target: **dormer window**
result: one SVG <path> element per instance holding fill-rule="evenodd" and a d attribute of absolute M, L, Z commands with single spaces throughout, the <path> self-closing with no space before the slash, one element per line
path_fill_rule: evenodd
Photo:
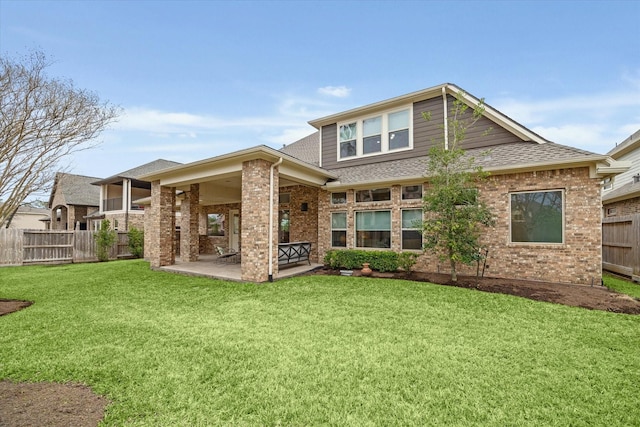
<path fill-rule="evenodd" d="M 338 124 L 338 161 L 357 157 L 364 157 L 412 148 L 412 139 L 411 106 L 358 120 Z"/>

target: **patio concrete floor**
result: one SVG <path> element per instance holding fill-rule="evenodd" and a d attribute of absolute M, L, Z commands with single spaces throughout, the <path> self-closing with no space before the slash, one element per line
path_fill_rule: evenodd
<path fill-rule="evenodd" d="M 177 257 L 174 265 L 160 267 L 159 270 L 164 271 L 188 275 L 199 276 L 234 281 L 243 281 L 241 278 L 241 264 L 238 262 L 227 262 L 218 260 L 216 255 L 204 254 L 200 254 L 198 261 L 192 262 L 183 262 Z M 312 263 L 310 265 L 306 262 L 299 263 L 279 267 L 279 271 L 274 280 L 276 280 L 299 275 L 323 266 L 322 264 Z"/>

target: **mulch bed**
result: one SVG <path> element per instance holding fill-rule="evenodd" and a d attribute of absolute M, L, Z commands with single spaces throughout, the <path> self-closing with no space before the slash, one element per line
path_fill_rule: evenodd
<path fill-rule="evenodd" d="M 108 400 L 93 393 L 90 388 L 77 384 L 35 383 L 16 383 L 4 380 L 0 382 L 0 427 L 25 427 L 29 426 L 58 427 L 76 426 L 81 427 L 94 427 L 103 419 Z M 456 283 L 451 283 L 449 275 L 442 274 L 413 272 L 409 275 L 402 273 L 383 273 L 373 272 L 371 277 L 399 279 L 428 282 L 474 289 L 481 291 L 514 295 L 535 300 L 610 312 L 640 315 L 640 300 L 610 290 L 602 286 L 585 286 L 510 279 L 488 278 L 478 278 L 471 276 L 459 276 Z M 5 315 L 30 306 L 32 302 L 0 299 L 0 316 Z M 340 275 L 339 270 L 323 268 L 307 274 Z M 355 270 L 353 276 L 359 276 L 361 271 Z"/>

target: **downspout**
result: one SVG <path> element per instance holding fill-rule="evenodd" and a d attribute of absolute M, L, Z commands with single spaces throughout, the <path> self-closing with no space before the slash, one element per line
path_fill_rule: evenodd
<path fill-rule="evenodd" d="M 269 261 L 268 274 L 268 281 L 273 283 L 273 226 L 274 216 L 273 212 L 274 200 L 273 192 L 274 188 L 274 171 L 275 167 L 279 166 L 283 161 L 283 159 L 281 156 L 278 161 L 270 166 L 270 179 L 269 202 L 269 233 L 268 231 L 269 238 L 268 261 Z"/>
<path fill-rule="evenodd" d="M 442 89 L 443 100 L 444 116 L 444 146 L 445 150 L 449 150 L 448 135 L 448 110 L 446 90 L 445 86 L 443 86 Z"/>

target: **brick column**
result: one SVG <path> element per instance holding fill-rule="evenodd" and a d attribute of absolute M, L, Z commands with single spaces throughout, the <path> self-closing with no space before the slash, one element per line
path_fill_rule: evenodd
<path fill-rule="evenodd" d="M 146 251 L 152 268 L 156 268 L 162 266 L 175 264 L 175 254 L 173 244 L 175 232 L 175 217 L 174 213 L 175 205 L 175 188 L 171 187 L 164 187 L 160 185 L 160 181 L 153 181 L 151 188 L 151 206 L 149 210 L 148 226 L 149 244 Z"/>
<path fill-rule="evenodd" d="M 264 282 L 268 280 L 269 261 L 268 257 L 269 245 L 268 241 L 269 233 L 269 205 L 270 167 L 272 163 L 264 160 L 251 160 L 243 163 L 242 178 L 241 237 L 241 250 L 242 254 L 241 275 L 243 280 L 255 282 Z M 277 276 L 278 269 L 277 262 L 278 185 L 278 170 L 277 167 L 274 171 L 273 238 L 273 276 Z"/>
<path fill-rule="evenodd" d="M 181 205 L 181 220 L 180 249 L 180 256 L 182 261 L 189 262 L 197 261 L 199 253 L 199 184 L 192 184 L 186 193 Z"/>

